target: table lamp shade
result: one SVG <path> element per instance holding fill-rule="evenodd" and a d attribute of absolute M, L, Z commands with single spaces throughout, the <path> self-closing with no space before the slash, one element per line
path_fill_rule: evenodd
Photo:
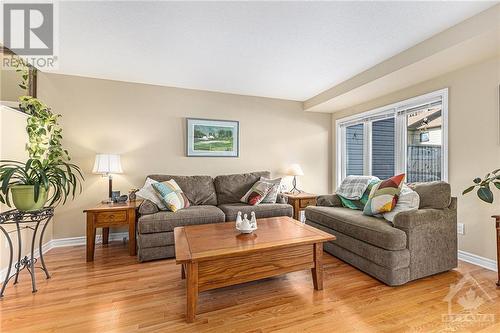
<path fill-rule="evenodd" d="M 123 173 L 121 164 L 120 155 L 116 154 L 96 154 L 95 162 L 93 169 L 93 173 L 98 174 L 118 174 Z"/>
<path fill-rule="evenodd" d="M 293 176 L 303 176 L 304 174 L 302 169 L 300 165 L 298 164 L 292 164 L 288 169 L 287 174 Z"/>

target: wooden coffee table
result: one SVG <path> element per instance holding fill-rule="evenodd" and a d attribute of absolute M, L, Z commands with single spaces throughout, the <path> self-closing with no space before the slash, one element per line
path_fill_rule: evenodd
<path fill-rule="evenodd" d="M 275 217 L 258 220 L 258 230 L 251 234 L 244 235 L 235 230 L 235 222 L 178 227 L 174 229 L 176 260 L 176 264 L 182 264 L 182 278 L 187 277 L 186 285 L 187 293 L 187 322 L 194 322 L 198 292 L 261 279 L 300 270 L 311 269 L 315 289 L 320 291 L 323 287 L 323 271 L 322 264 L 323 242 L 335 240 L 335 236 L 299 222 L 288 217 Z"/>

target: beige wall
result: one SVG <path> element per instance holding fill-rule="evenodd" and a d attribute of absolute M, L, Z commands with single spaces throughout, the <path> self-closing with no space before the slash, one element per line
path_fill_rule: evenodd
<path fill-rule="evenodd" d="M 489 205 L 476 198 L 474 194 L 462 197 L 461 192 L 471 184 L 471 180 L 477 176 L 483 177 L 487 172 L 500 167 L 499 112 L 500 58 L 494 58 L 447 74 L 386 96 L 341 111 L 332 115 L 332 137 L 335 138 L 335 121 L 340 118 L 393 103 L 436 90 L 449 87 L 449 180 L 452 186 L 453 195 L 458 197 L 458 221 L 465 224 L 465 235 L 459 235 L 459 249 L 481 256 L 496 260 L 496 249 L 494 223 L 489 216 L 500 213 L 500 191 L 494 190 L 496 198 L 493 205 Z M 335 157 L 335 141 L 333 141 L 332 150 Z M 333 188 L 336 188 L 334 176 L 332 180 Z M 334 161 L 332 175 L 336 174 Z"/>
<path fill-rule="evenodd" d="M 132 187 L 142 187 L 145 176 L 152 173 L 164 173 L 186 175 L 202 174 L 213 175 L 262 170 L 269 170 L 275 175 L 279 175 L 283 168 L 292 163 L 300 163 L 305 173 L 299 180 L 299 186 L 305 190 L 317 193 L 329 192 L 331 160 L 330 142 L 331 114 L 304 113 L 300 102 L 208 92 L 61 75 L 40 73 L 38 84 L 39 98 L 51 106 L 55 112 L 62 114 L 64 144 L 69 150 L 75 162 L 80 165 L 86 174 L 85 190 L 77 200 L 57 209 L 54 231 L 54 238 L 85 236 L 85 222 L 82 210 L 95 204 L 107 196 L 107 180 L 91 173 L 96 152 L 114 152 L 122 154 L 123 174 L 114 177 L 115 189 L 125 193 Z M 240 158 L 185 157 L 185 117 L 239 120 L 240 124 Z"/>

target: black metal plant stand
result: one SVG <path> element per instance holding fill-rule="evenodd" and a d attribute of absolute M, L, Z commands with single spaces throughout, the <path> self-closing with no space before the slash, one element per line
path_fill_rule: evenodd
<path fill-rule="evenodd" d="M 49 279 L 50 275 L 44 261 L 42 249 L 43 241 L 43 236 L 47 226 L 52 219 L 54 212 L 54 208 L 48 207 L 40 210 L 28 212 L 23 212 L 16 210 L 11 210 L 0 214 L 0 230 L 5 236 L 8 242 L 10 253 L 10 257 L 6 275 L 0 291 L 0 298 L 4 296 L 4 291 L 9 281 L 14 277 L 14 284 L 17 284 L 19 280 L 19 274 L 23 269 L 27 269 L 31 277 L 33 293 L 37 291 L 36 285 L 35 268 L 42 269 L 45 273 L 47 279 Z M 26 256 L 22 258 L 22 246 L 21 229 L 29 229 L 33 230 L 33 234 L 31 242 L 31 248 L 30 257 Z M 11 275 L 14 253 L 12 240 L 9 234 L 17 232 L 18 244 L 18 257 L 15 266 L 15 273 Z M 39 241 L 38 248 L 41 267 L 34 267 L 37 260 L 34 256 L 37 234 L 39 234 L 38 241 Z M 4 225 L 15 225 L 17 229 L 10 231 L 5 230 Z M 37 233 L 41 226 L 41 232 Z"/>

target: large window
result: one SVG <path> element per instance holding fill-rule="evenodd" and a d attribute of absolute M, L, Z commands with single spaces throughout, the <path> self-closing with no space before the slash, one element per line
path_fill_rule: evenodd
<path fill-rule="evenodd" d="M 384 179 L 400 173 L 407 173 L 406 182 L 424 182 L 438 180 L 447 180 L 447 88 L 358 115 L 337 120 L 337 185 L 348 175 L 372 175 Z"/>

